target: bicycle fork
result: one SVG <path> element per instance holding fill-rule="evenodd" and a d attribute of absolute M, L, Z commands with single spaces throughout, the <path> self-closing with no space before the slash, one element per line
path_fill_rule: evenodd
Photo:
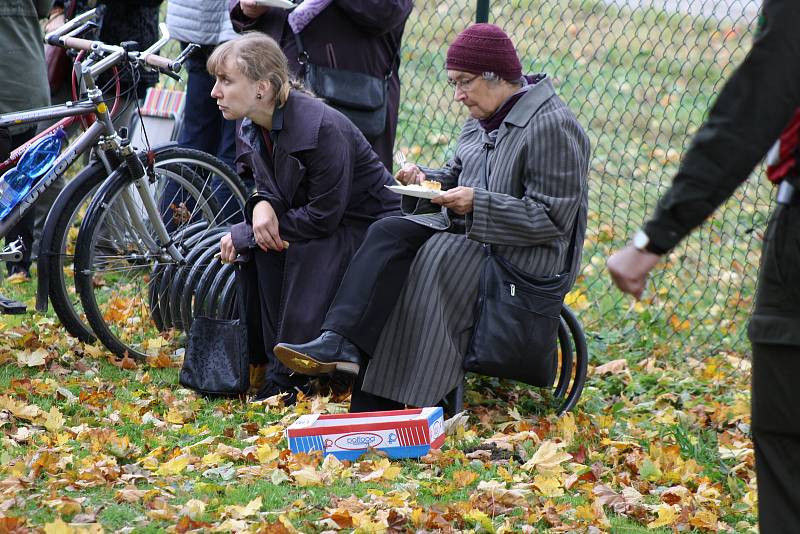
<path fill-rule="evenodd" d="M 170 237 L 157 206 L 155 200 L 148 187 L 148 178 L 142 163 L 131 146 L 127 138 L 120 147 L 120 151 L 133 178 L 133 183 L 137 190 L 143 206 L 159 241 L 162 245 L 152 242 L 142 220 L 138 215 L 134 200 L 127 189 L 123 191 L 123 201 L 140 236 L 146 236 L 150 242 L 146 244 L 154 253 L 158 253 L 160 262 L 168 262 L 173 261 L 179 264 L 183 264 L 185 260 L 183 255 L 174 244 Z M 165 249 L 166 255 L 160 252 Z"/>

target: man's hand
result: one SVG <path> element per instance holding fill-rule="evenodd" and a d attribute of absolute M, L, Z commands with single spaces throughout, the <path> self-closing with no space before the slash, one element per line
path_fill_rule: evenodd
<path fill-rule="evenodd" d="M 629 245 L 610 256 L 607 262 L 607 268 L 615 285 L 621 290 L 634 296 L 637 300 L 641 298 L 649 272 L 662 260 L 660 255 L 636 249 L 633 245 Z"/>
<path fill-rule="evenodd" d="M 431 202 L 435 204 L 444 206 L 459 215 L 464 215 L 473 211 L 474 197 L 474 188 L 459 186 L 445 191 L 442 195 L 432 198 Z"/>
<path fill-rule="evenodd" d="M 237 253 L 233 244 L 231 233 L 227 233 L 221 238 L 220 245 L 220 261 L 224 263 L 233 263 L 237 257 Z"/>
<path fill-rule="evenodd" d="M 418 166 L 409 163 L 403 166 L 403 168 L 399 170 L 395 176 L 395 179 L 403 185 L 419 184 L 426 176 Z"/>
<path fill-rule="evenodd" d="M 258 5 L 254 0 L 240 0 L 239 4 L 242 11 L 245 16 L 252 19 L 256 19 L 262 15 L 268 10 L 267 6 Z"/>
<path fill-rule="evenodd" d="M 282 251 L 285 247 L 285 243 L 281 238 L 279 234 L 279 225 L 277 217 L 269 202 L 265 200 L 261 200 L 255 206 L 253 212 L 253 223 L 252 225 L 256 243 L 263 251 Z"/>

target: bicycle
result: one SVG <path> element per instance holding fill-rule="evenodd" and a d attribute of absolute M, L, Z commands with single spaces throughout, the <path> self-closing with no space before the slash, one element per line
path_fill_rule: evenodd
<path fill-rule="evenodd" d="M 124 47 L 75 37 L 89 25 L 97 10 L 90 10 L 44 37 L 47 43 L 83 51 L 88 54 L 84 61 L 76 61 L 74 69 L 86 96 L 74 102 L 0 116 L 0 126 L 67 117 L 93 117 L 95 121 L 63 151 L 51 169 L 0 223 L 0 238 L 31 208 L 38 197 L 82 155 L 94 150 L 98 158 L 67 185 L 56 201 L 45 225 L 39 261 L 39 286 L 37 292 L 37 309 L 46 308 L 48 297 L 62 323 L 72 335 L 84 341 L 94 341 L 95 331 L 89 314 L 83 319 L 77 275 L 75 279 L 75 291 L 71 291 L 73 247 L 83 230 L 74 231 L 85 210 L 88 215 L 101 192 L 115 190 L 122 201 L 108 210 L 115 218 L 101 230 L 91 226 L 94 235 L 105 235 L 111 243 L 133 249 L 142 245 L 150 251 L 135 261 L 145 264 L 149 256 L 180 263 L 183 258 L 181 233 L 184 228 L 202 220 L 205 231 L 222 226 L 238 217 L 245 200 L 245 190 L 240 178 L 229 166 L 206 153 L 169 145 L 138 152 L 130 146 L 123 128 L 118 132 L 113 124 L 102 92 L 97 86 L 97 78 L 112 67 L 128 64 L 133 68 L 143 64 L 173 76 L 180 71 L 185 52 L 173 61 L 155 54 L 170 38 L 163 23 L 159 41 L 141 53 Z M 15 250 L 3 249 L 0 260 L 12 261 L 19 256 Z M 169 194 L 165 195 L 169 184 L 177 184 Z M 114 351 L 121 356 L 124 351 Z"/>

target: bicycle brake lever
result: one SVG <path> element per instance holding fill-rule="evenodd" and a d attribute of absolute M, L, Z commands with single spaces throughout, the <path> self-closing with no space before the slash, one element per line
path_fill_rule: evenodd
<path fill-rule="evenodd" d="M 166 75 L 170 77 L 179 82 L 183 81 L 182 80 L 181 77 L 177 74 L 170 70 L 159 67 L 158 72 Z"/>
<path fill-rule="evenodd" d="M 175 59 L 172 64 L 178 65 L 182 65 L 188 57 L 192 55 L 196 51 L 200 48 L 200 45 L 195 43 L 189 43 L 186 47 Z"/>

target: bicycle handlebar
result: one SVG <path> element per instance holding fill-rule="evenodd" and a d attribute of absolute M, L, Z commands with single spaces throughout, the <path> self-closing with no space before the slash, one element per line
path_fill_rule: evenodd
<path fill-rule="evenodd" d="M 144 63 L 153 67 L 174 73 L 180 72 L 182 65 L 182 61 L 175 61 L 156 54 L 171 38 L 165 23 L 159 24 L 161 38 L 146 50 L 139 52 L 129 52 L 117 45 L 109 45 L 99 41 L 93 41 L 68 35 L 73 30 L 94 17 L 97 9 L 93 9 L 73 19 L 68 23 L 45 36 L 47 44 L 91 52 L 102 51 L 111 55 L 98 62 L 91 70 L 92 74 L 98 74 L 126 57 L 134 61 Z"/>

